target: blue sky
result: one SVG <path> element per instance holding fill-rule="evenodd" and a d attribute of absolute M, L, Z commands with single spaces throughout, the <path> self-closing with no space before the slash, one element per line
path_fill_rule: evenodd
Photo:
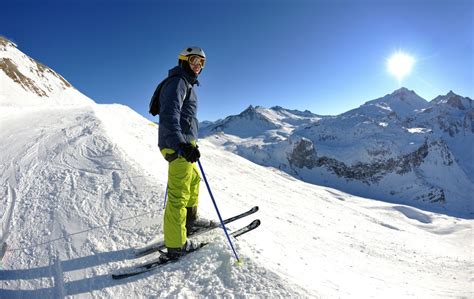
<path fill-rule="evenodd" d="M 146 117 L 149 100 L 156 86 L 176 64 L 178 52 L 189 45 L 198 45 L 204 49 L 208 58 L 198 88 L 200 121 L 212 120 L 239 113 L 251 104 L 269 107 L 277 105 L 292 109 L 309 110 L 318 114 L 339 114 L 399 88 L 399 82 L 385 70 L 387 59 L 399 49 L 413 56 L 417 61 L 411 74 L 401 84 L 428 100 L 451 91 L 472 98 L 474 93 L 473 73 L 474 65 L 474 5 L 472 0 L 420 1 L 345 1 L 341 0 L 329 1 L 140 1 L 7 1 L 2 4 L 2 17 L 0 21 L 0 34 L 14 41 L 23 52 L 59 72 L 79 90 L 99 103 L 123 103 Z"/>

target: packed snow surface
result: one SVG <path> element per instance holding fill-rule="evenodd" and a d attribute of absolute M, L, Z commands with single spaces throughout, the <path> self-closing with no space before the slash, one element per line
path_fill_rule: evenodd
<path fill-rule="evenodd" d="M 186 297 L 239 297 L 404 298 L 467 298 L 473 296 L 472 220 L 455 218 L 410 207 L 352 196 L 334 189 L 304 183 L 274 168 L 262 167 L 204 140 L 200 144 L 203 166 L 223 217 L 228 217 L 259 204 L 260 210 L 256 215 L 228 225 L 231 230 L 249 223 L 253 218 L 260 218 L 263 224 L 256 230 L 234 241 L 243 263 L 237 267 L 221 230 L 216 230 L 203 237 L 212 243 L 181 261 L 129 279 L 112 280 L 110 274 L 120 268 L 135 263 L 124 258 L 133 246 L 141 246 L 162 234 L 162 216 L 167 173 L 167 164 L 157 149 L 157 127 L 125 106 L 91 104 L 82 106 L 0 107 L 0 173 L 2 232 L 1 238 L 9 247 L 2 261 L 0 298 L 47 298 L 71 296 L 85 298 Z M 217 217 L 205 186 L 201 183 L 200 215 L 213 219 Z"/>

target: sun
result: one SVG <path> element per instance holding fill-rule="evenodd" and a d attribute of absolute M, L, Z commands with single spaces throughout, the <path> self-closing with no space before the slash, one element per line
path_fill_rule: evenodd
<path fill-rule="evenodd" d="M 410 55 L 400 51 L 397 51 L 388 59 L 387 64 L 387 68 L 389 72 L 395 76 L 400 84 L 401 84 L 402 79 L 410 73 L 415 62 L 415 59 Z"/>

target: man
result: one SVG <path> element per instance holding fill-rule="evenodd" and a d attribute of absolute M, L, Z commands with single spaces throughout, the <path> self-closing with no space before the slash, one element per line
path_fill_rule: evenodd
<path fill-rule="evenodd" d="M 201 226 L 209 226 L 215 224 L 207 220 L 197 218 L 197 213 L 200 176 L 195 163 L 200 157 L 200 152 L 196 143 L 198 136 L 197 103 L 197 96 L 193 87 L 199 84 L 197 78 L 204 68 L 206 57 L 204 51 L 198 47 L 190 47 L 185 49 L 179 54 L 178 65 L 169 71 L 168 77 L 164 82 L 159 95 L 160 108 L 159 135 L 159 147 L 165 159 L 169 162 L 168 179 L 168 200 L 164 216 L 164 238 L 167 249 L 167 258 L 176 259 L 187 253 L 197 249 L 201 246 L 187 239 L 187 234 L 194 228 Z"/>

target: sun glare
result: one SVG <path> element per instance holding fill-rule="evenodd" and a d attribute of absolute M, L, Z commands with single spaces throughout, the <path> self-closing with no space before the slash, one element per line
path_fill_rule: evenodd
<path fill-rule="evenodd" d="M 411 72 L 413 66 L 416 60 L 411 56 L 405 53 L 398 51 L 389 58 L 387 65 L 388 71 L 396 77 L 399 83 L 401 83 L 402 79 Z"/>

